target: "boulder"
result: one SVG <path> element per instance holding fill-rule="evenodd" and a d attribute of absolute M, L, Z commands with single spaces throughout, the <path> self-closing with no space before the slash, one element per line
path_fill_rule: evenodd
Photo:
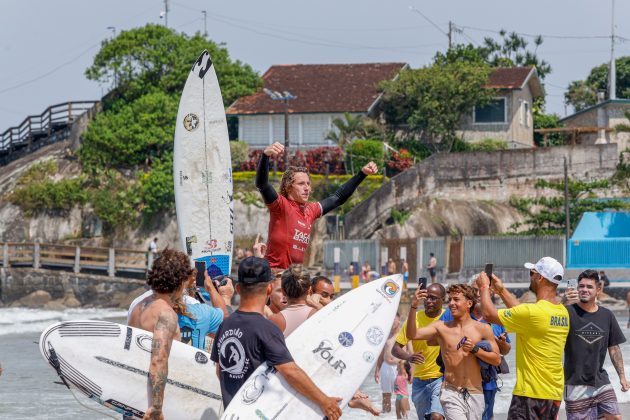
<path fill-rule="evenodd" d="M 81 302 L 77 299 L 73 291 L 72 290 L 67 290 L 63 299 L 63 305 L 69 308 L 76 308 L 81 306 Z"/>
<path fill-rule="evenodd" d="M 57 299 L 49 302 L 44 305 L 43 308 L 47 310 L 58 311 L 62 311 L 66 309 L 66 307 L 63 303 L 64 299 Z"/>
<path fill-rule="evenodd" d="M 40 308 L 52 300 L 50 293 L 46 291 L 41 290 L 37 290 L 24 297 L 19 300 L 20 306 L 25 306 L 29 308 Z"/>

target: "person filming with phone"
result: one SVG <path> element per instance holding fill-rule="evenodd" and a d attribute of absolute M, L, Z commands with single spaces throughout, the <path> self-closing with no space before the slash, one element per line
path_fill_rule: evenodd
<path fill-rule="evenodd" d="M 504 286 L 501 280 L 494 274 L 490 279 L 485 272 L 480 273 L 476 281 L 479 291 L 483 317 L 488 322 L 504 326 L 508 332 L 516 332 L 516 382 L 508 415 L 509 419 L 556 419 L 564 391 L 563 358 L 564 348 L 569 330 L 569 315 L 567 309 L 557 301 L 557 288 L 564 278 L 564 269 L 558 261 L 551 257 L 543 257 L 536 264 L 524 263 L 525 268 L 529 270 L 530 284 L 529 288 L 536 296 L 537 301 L 533 304 L 521 304 Z M 497 309 L 491 299 L 490 286 L 506 304 L 506 309 Z"/>
<path fill-rule="evenodd" d="M 621 419 L 621 414 L 616 395 L 607 373 L 603 366 L 607 352 L 618 376 L 622 391 L 627 392 L 630 388 L 625 375 L 623 356 L 619 345 L 627 341 L 613 313 L 596 302 L 597 296 L 602 290 L 602 284 L 596 270 L 586 270 L 577 277 L 577 291 L 575 291 L 575 283 L 569 283 L 573 290 L 567 291 L 567 296 L 577 294 L 577 302 L 567 306 L 570 320 L 570 330 L 564 351 L 565 397 L 567 420 L 575 420 L 589 418 Z"/>

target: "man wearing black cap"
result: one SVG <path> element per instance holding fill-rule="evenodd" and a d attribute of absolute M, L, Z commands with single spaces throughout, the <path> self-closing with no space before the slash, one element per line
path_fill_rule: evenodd
<path fill-rule="evenodd" d="M 285 343 L 283 335 L 279 328 L 264 317 L 264 307 L 272 291 L 271 272 L 267 260 L 249 256 L 239 265 L 236 289 L 241 297 L 239 309 L 224 320 L 218 331 L 212 348 L 211 359 L 216 363 L 217 373 L 220 380 L 224 407 L 228 406 L 231 400 L 253 372 L 265 361 L 274 366 L 293 388 L 319 406 L 324 416 L 331 420 L 337 420 L 341 415 L 341 410 L 338 405 L 342 398 L 327 397 L 294 361 Z"/>

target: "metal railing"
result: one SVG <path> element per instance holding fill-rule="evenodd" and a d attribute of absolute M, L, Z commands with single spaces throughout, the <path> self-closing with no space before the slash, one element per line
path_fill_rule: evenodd
<path fill-rule="evenodd" d="M 153 262 L 153 254 L 148 251 L 144 251 L 120 248 L 93 247 L 33 242 L 8 242 L 0 244 L 2 251 L 2 257 L 0 261 L 2 267 L 30 267 L 36 269 L 54 269 L 106 275 L 113 277 L 126 277 L 133 278 L 144 277 Z"/>
<path fill-rule="evenodd" d="M 0 165 L 5 164 L 45 145 L 64 140 L 68 138 L 72 124 L 76 119 L 84 114 L 89 113 L 90 118 L 94 116 L 98 110 L 100 102 L 96 101 L 73 101 L 50 106 L 40 115 L 29 116 L 18 126 L 9 128 L 0 135 Z"/>

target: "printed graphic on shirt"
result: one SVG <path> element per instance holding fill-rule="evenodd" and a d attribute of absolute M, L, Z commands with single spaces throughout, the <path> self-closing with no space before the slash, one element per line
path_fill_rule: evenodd
<path fill-rule="evenodd" d="M 219 358 L 219 362 L 222 370 L 232 378 L 237 379 L 243 378 L 248 371 L 250 364 L 250 360 L 246 357 L 244 348 L 240 340 L 244 333 L 238 328 L 225 331 L 218 340 Z"/>
<path fill-rule="evenodd" d="M 592 344 L 603 338 L 605 334 L 604 330 L 595 324 L 590 321 L 588 324 L 581 328 L 575 331 L 576 335 L 589 344 Z"/>

